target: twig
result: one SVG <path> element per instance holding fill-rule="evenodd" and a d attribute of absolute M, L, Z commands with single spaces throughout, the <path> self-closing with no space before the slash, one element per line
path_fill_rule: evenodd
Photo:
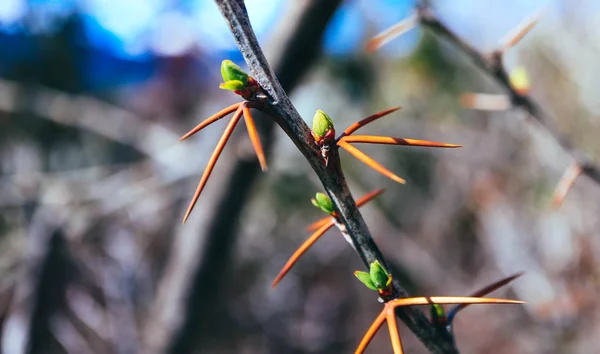
<path fill-rule="evenodd" d="M 185 230 L 177 236 L 163 276 L 158 286 L 160 290 L 154 304 L 148 327 L 145 331 L 146 344 L 145 353 L 161 353 L 166 351 L 179 352 L 189 352 L 198 342 L 198 336 L 206 349 L 208 338 L 215 335 L 214 319 L 224 298 L 220 290 L 226 285 L 228 274 L 225 265 L 230 264 L 239 224 L 231 221 L 239 219 L 244 207 L 251 196 L 251 192 L 261 172 L 257 160 L 236 156 L 230 157 L 229 162 L 221 161 L 221 169 L 226 168 L 227 173 L 221 174 L 222 182 L 219 187 L 205 190 L 199 206 L 207 206 L 201 215 L 200 226 L 194 231 L 187 223 Z M 289 91 L 294 89 L 316 59 L 326 25 L 341 1 L 294 2 L 293 11 L 284 17 L 276 33 L 278 39 L 271 53 L 275 69 L 284 88 Z M 254 115 L 265 153 L 268 158 L 274 139 L 275 123 L 271 118 L 257 110 Z M 192 218 L 191 223 L 198 223 L 198 218 Z"/>
<path fill-rule="evenodd" d="M 581 169 L 581 174 L 587 176 L 600 186 L 600 168 L 589 158 L 575 148 L 571 141 L 560 134 L 554 126 L 549 116 L 536 101 L 526 94 L 519 93 L 517 89 L 511 85 L 509 77 L 503 63 L 504 52 L 513 45 L 526 34 L 537 20 L 537 16 L 533 17 L 520 27 L 509 39 L 505 40 L 506 44 L 488 54 L 482 52 L 468 44 L 445 25 L 430 9 L 427 5 L 422 4 L 418 7 L 417 12 L 420 24 L 439 36 L 451 42 L 456 48 L 467 56 L 484 72 L 496 80 L 507 92 L 513 105 L 524 109 L 530 117 L 540 124 L 536 124 L 555 140 L 575 162 Z"/>
<path fill-rule="evenodd" d="M 325 190 L 334 203 L 335 210 L 346 229 L 354 244 L 356 251 L 367 266 L 376 260 L 385 266 L 385 262 L 379 250 L 374 242 L 354 200 L 351 195 L 342 171 L 337 149 L 332 149 L 329 158 L 329 163 L 325 166 L 319 150 L 312 137 L 311 131 L 293 105 L 268 64 L 251 26 L 242 0 L 215 0 L 221 11 L 228 22 L 237 44 L 249 67 L 252 75 L 269 95 L 271 105 L 276 121 L 286 133 L 305 157 L 321 181 Z M 456 349 L 449 338 L 442 337 L 429 322 L 426 316 L 420 311 L 413 309 L 398 310 L 398 315 L 429 349 L 435 353 L 457 353 Z M 397 281 L 393 281 L 393 296 L 385 300 L 407 296 L 406 292 Z"/>
<path fill-rule="evenodd" d="M 577 177 L 582 173 L 582 169 L 576 163 L 572 163 L 570 167 L 568 167 L 558 184 L 554 192 L 552 200 L 552 205 L 556 208 L 561 206 L 566 196 L 573 185 Z"/>

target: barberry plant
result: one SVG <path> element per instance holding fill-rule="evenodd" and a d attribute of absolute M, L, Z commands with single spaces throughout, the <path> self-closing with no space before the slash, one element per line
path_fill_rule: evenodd
<path fill-rule="evenodd" d="M 266 164 L 250 111 L 256 109 L 263 111 L 275 120 L 304 156 L 322 183 L 325 193 L 317 193 L 312 203 L 328 214 L 328 218 L 317 221 L 309 227 L 314 233 L 292 256 L 274 281 L 274 287 L 304 252 L 330 228 L 335 225 L 348 240 L 370 272 L 357 272 L 356 276 L 370 289 L 377 291 L 380 301 L 384 303 L 384 309 L 366 334 L 357 351 L 363 350 L 379 327 L 387 320 L 391 335 L 392 345 L 396 353 L 401 353 L 402 349 L 397 327 L 397 317 L 404 321 L 409 329 L 434 353 L 457 353 L 455 342 L 447 331 L 440 331 L 439 323 L 443 312 L 436 306 L 437 320 L 433 322 L 421 311 L 411 306 L 422 305 L 489 303 L 522 303 L 516 300 L 489 299 L 478 297 L 410 297 L 390 271 L 369 230 L 358 208 L 382 192 L 376 190 L 355 203 L 341 167 L 339 148 L 343 149 L 378 172 L 401 184 L 405 181 L 359 150 L 353 144 L 363 143 L 431 147 L 454 148 L 461 145 L 385 136 L 353 135 L 355 131 L 368 124 L 399 109 L 395 107 L 375 114 L 353 124 L 336 137 L 334 122 L 325 112 L 318 110 L 314 116 L 312 130 L 307 126 L 275 76 L 265 57 L 252 29 L 243 0 L 215 0 L 228 23 L 238 46 L 249 68 L 251 75 L 230 61 L 224 61 L 221 70 L 224 82 L 219 87 L 232 91 L 245 100 L 228 107 L 208 118 L 181 138 L 182 140 L 229 114 L 233 116 L 212 155 L 184 218 L 188 218 L 206 183 L 219 156 L 240 118 L 244 115 L 249 134 L 262 168 L 266 171 Z"/>

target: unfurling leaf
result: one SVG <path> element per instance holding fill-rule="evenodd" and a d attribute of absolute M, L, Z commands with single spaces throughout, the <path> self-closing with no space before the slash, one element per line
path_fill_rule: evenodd
<path fill-rule="evenodd" d="M 383 290 L 388 288 L 391 282 L 391 277 L 389 274 L 377 260 L 370 264 L 370 276 L 373 283 L 378 290 Z"/>
<path fill-rule="evenodd" d="M 219 88 L 226 90 L 235 91 L 239 91 L 244 90 L 245 86 L 243 82 L 238 80 L 231 80 L 220 84 Z"/>
<path fill-rule="evenodd" d="M 316 193 L 315 198 L 311 199 L 312 204 L 317 207 L 329 214 L 332 214 L 334 211 L 333 202 L 326 194 L 318 192 L 320 193 Z"/>
<path fill-rule="evenodd" d="M 378 289 L 372 281 L 369 273 L 362 271 L 355 271 L 354 274 L 357 278 L 360 281 L 368 288 L 372 290 L 377 291 Z"/>
<path fill-rule="evenodd" d="M 244 72 L 241 68 L 230 60 L 223 60 L 221 66 L 221 71 L 222 77 L 224 82 L 227 83 L 231 81 L 240 81 L 244 87 L 248 84 L 248 74 Z"/>

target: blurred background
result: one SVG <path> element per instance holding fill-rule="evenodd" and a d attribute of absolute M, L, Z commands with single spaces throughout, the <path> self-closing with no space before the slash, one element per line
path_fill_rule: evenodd
<path fill-rule="evenodd" d="M 239 100 L 235 95 L 218 89 L 222 59 L 244 62 L 213 0 L 0 0 L 0 332 L 3 353 L 351 353 L 382 307 L 352 273 L 364 265 L 335 228 L 309 251 L 274 290 L 269 284 L 292 253 L 308 235 L 303 228 L 324 215 L 309 202 L 322 185 L 286 135 L 264 115 L 254 115 L 268 153 L 269 172 L 261 173 L 243 127 L 236 130 L 187 224 L 180 221 L 226 121 L 218 122 L 182 144 L 177 139 L 207 116 Z M 551 208 L 552 192 L 571 160 L 551 138 L 529 123 L 521 109 L 489 112 L 467 110 L 459 104 L 462 92 L 502 93 L 499 87 L 446 42 L 417 27 L 370 56 L 363 49 L 368 38 L 412 14 L 414 2 L 400 0 L 292 1 L 246 0 L 249 16 L 271 63 L 307 122 L 318 108 L 330 114 L 339 130 L 367 115 L 400 104 L 403 109 L 363 129 L 365 133 L 460 143 L 463 149 L 442 151 L 388 146 L 363 146 L 365 151 L 409 182 L 399 186 L 342 152 L 344 170 L 356 198 L 376 188 L 387 188 L 384 195 L 362 208 L 366 222 L 387 259 L 412 295 L 465 295 L 503 277 L 523 270 L 527 274 L 494 294 L 528 301 L 524 306 L 472 306 L 459 315 L 454 325 L 458 345 L 463 353 L 593 353 L 600 345 L 600 308 L 595 303 L 600 287 L 600 187 L 583 177 L 578 179 L 561 208 Z M 600 3 L 591 0 L 473 1 L 434 1 L 432 6 L 449 27 L 483 52 L 497 48 L 504 36 L 534 11 L 544 8 L 544 17 L 529 35 L 505 56 L 507 69 L 523 66 L 530 75 L 532 96 L 550 113 L 559 129 L 594 159 L 599 153 L 600 100 L 597 96 Z M 388 332 L 383 328 L 370 346 L 368 353 L 391 353 Z M 426 353 L 425 349 L 404 326 L 400 328 L 407 353 Z"/>

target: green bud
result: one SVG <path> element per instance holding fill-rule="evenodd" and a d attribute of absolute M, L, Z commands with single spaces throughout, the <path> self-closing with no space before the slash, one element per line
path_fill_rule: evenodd
<path fill-rule="evenodd" d="M 509 80 L 512 87 L 520 94 L 527 94 L 530 88 L 530 84 L 527 72 L 524 67 L 516 67 L 510 74 Z"/>
<path fill-rule="evenodd" d="M 313 121 L 312 128 L 312 132 L 315 137 L 320 139 L 327 135 L 327 133 L 334 130 L 333 122 L 327 114 L 321 110 L 317 110 L 314 116 Z"/>
<path fill-rule="evenodd" d="M 237 81 L 241 82 L 245 87 L 248 82 L 248 74 L 245 72 L 237 65 L 230 60 L 222 60 L 221 71 L 222 77 L 225 83 L 232 81 Z"/>
<path fill-rule="evenodd" d="M 445 312 L 443 307 L 439 304 L 432 304 L 430 307 L 430 312 L 432 320 L 435 323 L 441 320 L 445 320 Z"/>
<path fill-rule="evenodd" d="M 354 274 L 357 278 L 360 281 L 368 288 L 372 290 L 377 291 L 377 287 L 374 285 L 372 281 L 369 273 L 362 271 L 355 271 Z"/>
<path fill-rule="evenodd" d="M 311 199 L 312 204 L 317 207 L 329 214 L 333 213 L 334 209 L 332 200 L 326 195 L 326 194 L 318 192 L 320 193 L 316 193 L 315 198 Z"/>
<path fill-rule="evenodd" d="M 370 264 L 370 276 L 373 283 L 377 289 L 382 290 L 387 289 L 391 282 L 392 278 L 379 262 L 377 260 Z"/>

